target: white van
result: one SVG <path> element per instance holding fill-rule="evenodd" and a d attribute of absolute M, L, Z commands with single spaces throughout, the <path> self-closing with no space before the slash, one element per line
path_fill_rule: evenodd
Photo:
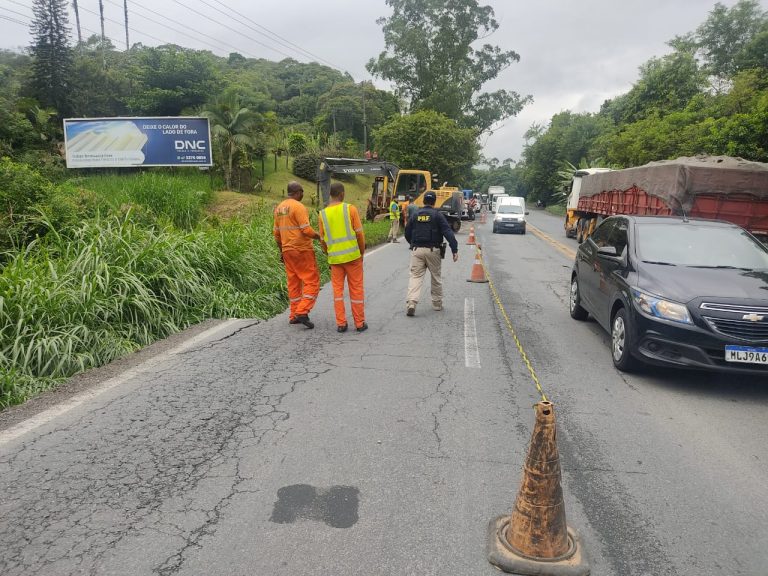
<path fill-rule="evenodd" d="M 500 200 L 504 198 L 509 198 L 509 195 L 502 193 L 503 194 L 499 194 L 495 195 L 491 201 L 491 212 L 495 213 L 496 212 L 496 208 Z"/>
<path fill-rule="evenodd" d="M 499 199 L 493 221 L 493 233 L 504 231 L 519 232 L 517 233 L 526 234 L 526 221 L 525 217 L 528 213 L 525 208 L 525 199 L 522 197 L 514 197 L 508 196 Z"/>

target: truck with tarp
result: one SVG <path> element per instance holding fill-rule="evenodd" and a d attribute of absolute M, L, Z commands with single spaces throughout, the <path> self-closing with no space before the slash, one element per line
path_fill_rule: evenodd
<path fill-rule="evenodd" d="M 741 226 L 764 241 L 768 240 L 768 163 L 755 162 L 729 156 L 696 156 L 653 162 L 637 167 L 618 170 L 594 168 L 576 171 L 569 190 L 565 226 L 566 235 L 575 237 L 579 243 L 589 237 L 602 218 L 617 214 L 636 215 L 671 215 L 728 221 Z"/>

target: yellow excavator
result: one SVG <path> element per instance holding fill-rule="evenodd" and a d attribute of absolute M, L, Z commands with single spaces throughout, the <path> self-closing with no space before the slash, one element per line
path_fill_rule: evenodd
<path fill-rule="evenodd" d="M 389 206 L 393 198 L 400 204 L 402 215 L 411 195 L 416 197 L 414 203 L 419 206 L 423 206 L 423 195 L 428 191 L 435 192 L 437 199 L 435 206 L 444 213 L 453 230 L 457 233 L 461 226 L 461 215 L 464 208 L 464 199 L 462 191 L 456 187 L 449 187 L 444 184 L 440 187 L 434 186 L 433 175 L 428 170 L 401 169 L 396 165 L 385 161 L 347 158 L 323 158 L 318 168 L 318 194 L 322 195 L 323 206 L 328 204 L 331 180 L 334 175 L 344 174 L 349 175 L 363 174 L 374 176 L 371 195 L 368 200 L 366 210 L 366 219 L 373 221 L 386 218 L 389 212 Z"/>

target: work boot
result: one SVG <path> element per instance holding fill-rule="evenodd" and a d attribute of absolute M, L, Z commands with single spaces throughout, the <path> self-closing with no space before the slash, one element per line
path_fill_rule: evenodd
<path fill-rule="evenodd" d="M 337 326 L 337 332 L 341 333 L 346 332 L 348 328 L 348 324 L 345 323 L 345 324 Z"/>
<path fill-rule="evenodd" d="M 442 303 L 443 302 L 438 301 L 437 302 L 433 302 L 432 305 L 433 310 L 438 311 L 442 311 L 443 308 Z"/>
<path fill-rule="evenodd" d="M 414 302 L 408 302 L 407 304 L 407 308 L 406 315 L 410 317 L 414 316 L 415 315 L 416 303 Z"/>
<path fill-rule="evenodd" d="M 289 324 L 293 325 L 298 324 L 300 323 L 298 319 L 295 317 L 291 318 L 289 318 Z"/>
<path fill-rule="evenodd" d="M 394 243 L 399 243 L 399 239 L 398 241 L 396 238 L 391 241 Z"/>
<path fill-rule="evenodd" d="M 364 323 L 360 326 L 356 328 L 357 332 L 363 332 L 368 329 L 368 326 L 366 322 L 362 322 Z"/>
<path fill-rule="evenodd" d="M 309 329 L 313 329 L 314 327 L 314 323 L 310 321 L 310 320 L 308 315 L 296 315 L 296 320 L 300 323 L 304 325 Z"/>

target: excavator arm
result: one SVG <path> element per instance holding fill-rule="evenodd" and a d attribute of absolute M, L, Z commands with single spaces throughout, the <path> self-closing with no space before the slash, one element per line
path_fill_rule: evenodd
<path fill-rule="evenodd" d="M 388 177 L 390 182 L 394 182 L 399 171 L 399 167 L 394 164 L 381 161 L 368 161 L 363 159 L 341 158 L 324 158 L 320 163 L 318 169 L 318 187 L 322 196 L 323 205 L 327 205 L 329 201 L 330 185 L 333 174 L 346 174 L 350 175 L 361 174 L 384 176 Z"/>

